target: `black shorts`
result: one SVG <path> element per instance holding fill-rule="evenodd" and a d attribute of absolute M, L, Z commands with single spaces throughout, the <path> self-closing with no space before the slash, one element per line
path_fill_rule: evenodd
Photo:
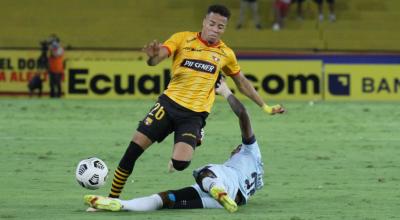
<path fill-rule="evenodd" d="M 208 115 L 208 112 L 195 112 L 184 107 L 178 104 L 165 95 L 163 93 L 159 98 L 155 105 L 151 108 L 149 112 L 141 122 L 140 120 L 137 130 L 145 135 L 153 142 L 162 142 L 170 133 L 174 132 L 174 143 L 183 142 L 188 144 L 195 148 L 197 144 L 197 140 L 200 139 L 200 132 L 206 123 L 205 121 Z"/>

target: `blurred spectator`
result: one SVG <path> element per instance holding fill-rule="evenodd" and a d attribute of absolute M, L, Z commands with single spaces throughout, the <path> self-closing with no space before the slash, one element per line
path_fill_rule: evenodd
<path fill-rule="evenodd" d="M 297 13 L 297 18 L 298 20 L 302 20 L 304 19 L 303 10 L 303 6 L 302 8 L 304 0 L 292 0 L 293 5 L 295 3 L 297 3 L 296 11 Z"/>
<path fill-rule="evenodd" d="M 292 0 L 275 0 L 273 3 L 274 19 L 274 23 L 272 28 L 274 31 L 278 31 L 283 28 L 284 24 L 284 19 L 286 16 L 288 12 L 291 1 Z"/>
<path fill-rule="evenodd" d="M 50 97 L 53 98 L 57 98 L 61 97 L 62 92 L 61 87 L 62 78 L 64 71 L 63 60 L 64 54 L 64 50 L 60 43 L 60 39 L 55 35 L 52 35 L 49 40 L 50 44 L 50 51 L 48 71 L 49 75 L 50 93 Z"/>
<path fill-rule="evenodd" d="M 333 22 L 336 20 L 335 9 L 334 11 L 335 0 L 324 0 L 328 3 L 329 7 L 329 19 L 332 23 Z M 324 19 L 323 6 L 323 0 L 313 0 L 317 3 L 318 7 L 319 17 L 317 18 L 321 21 L 325 20 Z"/>
<path fill-rule="evenodd" d="M 245 18 L 245 13 L 248 7 L 249 8 L 251 9 L 255 25 L 256 28 L 260 30 L 262 28 L 260 22 L 260 17 L 258 11 L 258 4 L 257 0 L 240 0 L 240 13 L 238 22 L 236 28 L 238 29 L 242 28 Z"/>

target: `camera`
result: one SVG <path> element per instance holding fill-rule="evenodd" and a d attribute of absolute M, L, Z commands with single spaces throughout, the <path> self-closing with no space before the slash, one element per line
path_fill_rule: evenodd
<path fill-rule="evenodd" d="M 49 47 L 49 45 L 50 43 L 46 40 L 42 41 L 40 41 L 40 46 L 42 54 L 43 52 L 47 52 Z"/>
<path fill-rule="evenodd" d="M 38 58 L 37 62 L 39 70 L 40 69 L 47 69 L 48 65 L 48 59 L 47 55 L 49 48 L 50 42 L 47 40 L 42 40 L 44 41 L 40 41 L 40 49 L 41 53 L 39 57 Z"/>

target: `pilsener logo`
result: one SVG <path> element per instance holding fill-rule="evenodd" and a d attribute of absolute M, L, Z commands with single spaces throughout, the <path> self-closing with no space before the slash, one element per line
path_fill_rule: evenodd
<path fill-rule="evenodd" d="M 350 95 L 350 75 L 348 74 L 329 74 L 328 81 L 328 86 L 329 92 L 333 95 L 340 95 L 345 96 Z"/>
<path fill-rule="evenodd" d="M 188 59 L 184 59 L 181 64 L 182 67 L 186 67 L 194 70 L 209 73 L 214 74 L 216 71 L 216 66 L 213 64 L 205 61 L 199 60 Z"/>

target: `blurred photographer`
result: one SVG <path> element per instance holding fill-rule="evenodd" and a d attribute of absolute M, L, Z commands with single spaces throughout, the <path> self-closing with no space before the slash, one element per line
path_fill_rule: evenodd
<path fill-rule="evenodd" d="M 47 72 L 48 66 L 48 59 L 47 55 L 48 51 L 48 46 L 49 42 L 47 40 L 45 41 L 41 41 L 40 43 L 41 53 L 37 60 L 37 71 L 29 81 L 28 83 L 29 93 L 30 97 L 32 97 L 36 89 L 37 91 L 38 89 L 38 97 L 42 97 L 42 90 L 43 86 L 42 85 L 43 81 L 41 75 L 42 72 Z"/>
<path fill-rule="evenodd" d="M 50 36 L 49 42 L 49 46 L 48 69 L 49 78 L 50 90 L 50 97 L 53 98 L 60 98 L 62 93 L 61 87 L 62 77 L 64 73 L 64 67 L 63 63 L 64 59 L 64 48 L 63 48 L 60 43 L 60 39 L 54 34 Z"/>

